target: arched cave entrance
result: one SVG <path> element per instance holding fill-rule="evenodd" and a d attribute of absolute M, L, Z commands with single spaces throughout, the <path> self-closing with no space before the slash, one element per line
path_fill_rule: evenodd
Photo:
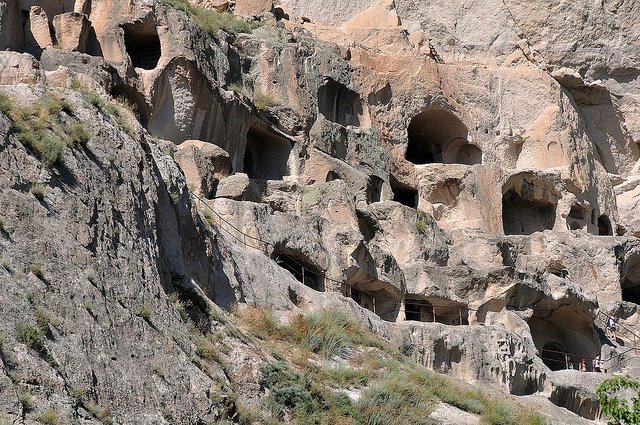
<path fill-rule="evenodd" d="M 545 344 L 540 352 L 540 356 L 543 361 L 547 367 L 553 371 L 568 369 L 568 359 L 565 358 L 565 354 L 567 351 L 563 346 L 554 342 L 550 342 Z"/>
<path fill-rule="evenodd" d="M 640 305 L 640 254 L 633 256 L 626 261 L 623 270 L 621 278 L 621 283 L 622 301 L 629 302 Z"/>
<path fill-rule="evenodd" d="M 594 329 L 592 312 L 573 304 L 561 305 L 554 301 L 543 299 L 537 302 L 531 318 L 527 320 L 535 346 L 542 361 L 552 370 L 566 369 L 571 364 L 576 370 L 582 358 L 586 358 L 588 367 L 591 368 L 591 360 L 600 354 L 600 340 Z"/>
<path fill-rule="evenodd" d="M 134 67 L 149 70 L 155 69 L 161 56 L 161 43 L 155 25 L 151 22 L 145 22 L 137 21 L 133 23 L 123 24 L 124 37 L 125 47 L 128 54 Z"/>
<path fill-rule="evenodd" d="M 330 78 L 326 78 L 323 85 L 318 89 L 318 101 L 319 113 L 324 116 L 327 120 L 346 126 L 350 125 L 355 126 L 367 126 L 368 116 L 363 102 L 357 93 L 343 85 Z"/>
<path fill-rule="evenodd" d="M 247 133 L 247 143 L 244 158 L 243 170 L 250 178 L 270 180 L 281 180 L 284 176 L 289 175 L 289 159 L 292 148 L 291 142 L 284 138 L 266 129 L 256 126 L 252 126 Z"/>
<path fill-rule="evenodd" d="M 288 252 L 273 253 L 273 258 L 278 265 L 288 271 L 294 276 L 296 280 L 313 289 L 320 292 L 324 292 L 325 290 L 324 274 L 320 268 L 316 266 L 301 253 L 288 251 Z"/>
<path fill-rule="evenodd" d="M 570 230 L 577 230 L 584 229 L 588 223 L 588 212 L 585 208 L 578 204 L 573 204 L 569 212 L 567 219 L 567 225 Z"/>
<path fill-rule="evenodd" d="M 482 163 L 482 151 L 476 146 L 469 143 L 467 139 L 468 131 L 463 122 L 452 113 L 443 109 L 433 108 L 422 112 L 411 120 L 408 129 L 408 143 L 405 158 L 416 165 L 432 163 L 454 163 L 470 165 Z"/>
<path fill-rule="evenodd" d="M 607 215 L 602 214 L 598 218 L 598 234 L 602 236 L 609 236 L 613 235 L 612 230 L 612 228 L 610 220 Z"/>
<path fill-rule="evenodd" d="M 418 205 L 418 191 L 398 181 L 394 176 L 390 176 L 390 183 L 393 194 L 393 200 L 411 208 L 417 209 Z"/>
<path fill-rule="evenodd" d="M 523 173 L 511 177 L 503 188 L 502 209 L 503 228 L 505 235 L 528 235 L 546 230 L 554 229 L 557 203 L 558 198 L 552 184 L 544 181 L 532 174 Z"/>

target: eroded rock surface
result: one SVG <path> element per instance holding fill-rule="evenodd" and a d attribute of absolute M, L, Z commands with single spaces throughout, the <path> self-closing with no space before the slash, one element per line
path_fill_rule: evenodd
<path fill-rule="evenodd" d="M 640 374 L 633 333 L 640 320 L 640 226 L 638 222 L 640 138 L 638 6 L 632 3 L 485 1 L 472 3 L 413 0 L 190 1 L 194 5 L 235 14 L 262 25 L 240 35 L 225 29 L 208 34 L 184 13 L 154 0 L 32 1 L 0 2 L 0 50 L 0 88 L 19 108 L 47 95 L 70 102 L 64 124 L 83 123 L 92 135 L 87 145 L 66 148 L 60 162 L 46 168 L 27 144 L 20 143 L 7 115 L 0 113 L 0 215 L 3 221 L 0 243 L 3 317 L 0 328 L 9 348 L 0 373 L 0 408 L 13 418 L 26 417 L 13 386 L 27 385 L 36 400 L 60 411 L 72 423 L 92 418 L 87 406 L 74 403 L 74 388 L 87 388 L 94 403 L 108 405 L 116 423 L 150 423 L 167 419 L 163 408 L 183 424 L 223 419 L 230 404 L 210 395 L 230 393 L 231 381 L 246 383 L 233 390 L 255 403 L 255 365 L 264 352 L 241 341 L 232 341 L 234 365 L 228 370 L 204 370 L 189 359 L 196 348 L 183 317 L 168 300 L 170 294 L 197 302 L 188 313 L 191 321 L 242 302 L 281 310 L 345 309 L 423 365 L 463 380 L 530 399 L 546 399 L 589 420 L 600 419 L 594 386 L 606 375 L 563 370 L 600 356 L 608 373 Z M 33 321 L 38 308 L 61 320 L 48 328 L 47 356 L 31 351 L 16 339 L 16 325 Z M 618 339 L 604 334 L 607 313 L 619 318 Z M 474 417 L 449 411 L 450 420 L 473 422 Z M 36 184 L 45 188 L 40 198 L 28 191 Z M 581 423 L 576 415 L 566 412 L 566 423 Z M 213 330 L 222 325 L 211 319 L 206 325 Z M 448 409 L 437 409 L 438 421 Z"/>

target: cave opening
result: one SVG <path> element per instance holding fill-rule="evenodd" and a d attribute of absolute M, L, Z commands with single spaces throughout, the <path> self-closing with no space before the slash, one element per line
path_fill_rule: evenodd
<path fill-rule="evenodd" d="M 503 190 L 502 207 L 503 230 L 505 235 L 530 235 L 536 232 L 553 229 L 555 224 L 557 201 L 557 196 L 551 185 L 530 175 L 518 174 L 509 179 Z"/>
<path fill-rule="evenodd" d="M 379 316 L 383 320 L 392 322 L 396 320 L 400 309 L 400 298 L 397 290 L 388 283 L 376 280 L 354 282 L 353 280 L 348 280 L 346 288 L 346 296 L 354 300 L 357 304 Z"/>
<path fill-rule="evenodd" d="M 621 277 L 621 285 L 622 301 L 628 302 L 640 305 L 640 255 L 634 255 L 625 262 L 624 268 Z"/>
<path fill-rule="evenodd" d="M 431 108 L 413 117 L 408 126 L 408 143 L 405 158 L 414 164 L 418 165 L 432 163 L 453 163 L 469 165 L 482 164 L 482 149 L 468 142 L 468 130 L 464 123 L 452 113 L 443 109 Z"/>
<path fill-rule="evenodd" d="M 468 309 L 466 305 L 452 301 L 439 299 L 437 300 L 431 300 L 423 298 L 413 297 L 407 297 L 405 300 L 405 314 L 406 320 L 412 321 L 431 322 L 436 322 L 449 325 L 468 325 Z"/>
<path fill-rule="evenodd" d="M 607 215 L 602 214 L 598 218 L 598 234 L 601 236 L 609 236 L 613 235 L 612 230 L 611 222 Z"/>
<path fill-rule="evenodd" d="M 418 191 L 398 181 L 395 177 L 391 176 L 390 179 L 390 183 L 393 194 L 393 201 L 398 202 L 404 205 L 414 209 L 418 208 Z"/>
<path fill-rule="evenodd" d="M 567 225 L 570 230 L 579 230 L 585 228 L 587 224 L 587 218 L 588 212 L 585 208 L 578 204 L 574 203 L 571 207 L 567 219 Z"/>
<path fill-rule="evenodd" d="M 570 357 L 568 360 L 565 355 L 566 351 L 559 343 L 551 342 L 545 344 L 540 353 L 540 356 L 543 361 L 543 363 L 553 371 L 568 369 L 569 367 Z"/>
<path fill-rule="evenodd" d="M 303 255 L 299 253 L 285 253 L 283 252 L 272 255 L 274 259 L 279 266 L 288 271 L 293 275 L 295 279 L 307 286 L 319 292 L 324 292 L 325 290 L 324 273 Z"/>
<path fill-rule="evenodd" d="M 151 23 L 136 21 L 138 22 L 123 24 L 122 28 L 124 32 L 124 41 L 126 50 L 132 63 L 133 67 L 147 70 L 151 70 L 157 67 L 161 54 L 161 43 L 155 26 Z"/>
<path fill-rule="evenodd" d="M 380 202 L 381 199 L 382 189 L 384 181 L 380 177 L 376 176 L 370 176 L 367 180 L 367 188 L 366 192 L 367 198 L 367 203 L 373 203 Z"/>
<path fill-rule="evenodd" d="M 289 160 L 292 148 L 291 142 L 284 138 L 266 129 L 256 126 L 252 126 L 247 133 L 247 142 L 244 156 L 243 171 L 251 178 L 267 180 L 282 180 L 284 176 L 289 175 Z"/>
<path fill-rule="evenodd" d="M 365 126 L 367 123 L 368 115 L 363 102 L 357 93 L 349 89 L 344 85 L 330 78 L 326 78 L 323 85 L 318 90 L 318 103 L 319 113 L 328 120 L 344 126 Z"/>

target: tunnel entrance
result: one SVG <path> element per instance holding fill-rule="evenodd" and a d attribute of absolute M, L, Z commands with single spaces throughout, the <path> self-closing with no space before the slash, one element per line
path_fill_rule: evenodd
<path fill-rule="evenodd" d="M 532 175 L 524 174 L 519 174 L 511 177 L 503 189 L 502 208 L 503 231 L 505 235 L 527 235 L 554 228 L 556 215 L 557 197 L 552 185 Z"/>
<path fill-rule="evenodd" d="M 568 361 L 565 357 L 566 350 L 560 344 L 551 342 L 546 344 L 545 344 L 540 353 L 540 356 L 543 361 L 543 363 L 553 371 L 561 370 L 569 368 Z"/>
<path fill-rule="evenodd" d="M 124 41 L 126 50 L 131 60 L 132 65 L 136 68 L 141 68 L 147 70 L 151 70 L 157 67 L 161 54 L 161 43 L 155 25 L 149 22 L 138 22 L 123 24 L 122 28 L 124 32 Z"/>
<path fill-rule="evenodd" d="M 261 128 L 257 126 L 252 126 L 247 133 L 247 142 L 244 159 L 243 171 L 251 178 L 269 180 L 282 180 L 284 176 L 289 175 L 289 158 L 292 148 L 292 144 L 286 139 L 277 135 L 269 130 Z"/>
<path fill-rule="evenodd" d="M 418 191 L 400 182 L 392 176 L 390 176 L 390 183 L 393 194 L 393 201 L 398 202 L 404 205 L 414 209 L 418 208 Z"/>
<path fill-rule="evenodd" d="M 363 102 L 357 93 L 349 89 L 344 85 L 330 78 L 326 78 L 323 85 L 318 89 L 318 103 L 319 113 L 328 120 L 344 126 L 366 126 L 368 123 L 368 114 L 365 109 Z"/>
<path fill-rule="evenodd" d="M 422 112 L 412 119 L 408 127 L 408 143 L 405 158 L 416 165 L 432 163 L 454 163 L 470 165 L 482 163 L 482 152 L 480 148 L 468 142 L 468 130 L 462 121 L 452 113 L 443 109 L 433 108 Z"/>
<path fill-rule="evenodd" d="M 279 266 L 288 271 L 293 275 L 295 279 L 307 286 L 317 291 L 321 292 L 325 292 L 324 274 L 319 268 L 306 259 L 300 254 L 297 255 L 289 253 L 279 253 L 273 255 L 274 260 Z"/>
<path fill-rule="evenodd" d="M 612 228 L 610 220 L 607 216 L 603 214 L 598 217 L 598 234 L 602 236 L 609 236 L 613 235 L 612 230 Z"/>

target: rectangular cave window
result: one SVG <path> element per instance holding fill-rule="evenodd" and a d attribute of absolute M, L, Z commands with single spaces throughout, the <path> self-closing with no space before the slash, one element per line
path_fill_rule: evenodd
<path fill-rule="evenodd" d="M 145 23 L 132 23 L 123 25 L 125 47 L 128 54 L 134 67 L 149 70 L 155 69 L 161 56 L 161 45 L 160 40 L 154 25 Z"/>
<path fill-rule="evenodd" d="M 443 300 L 430 301 L 430 300 L 418 298 L 407 298 L 405 301 L 405 319 L 408 320 L 426 322 L 436 322 L 448 325 L 468 325 L 468 306 L 455 302 Z"/>
<path fill-rule="evenodd" d="M 317 291 L 321 292 L 325 292 L 324 276 L 322 272 L 316 267 L 310 263 L 297 257 L 286 254 L 276 254 L 274 258 L 278 265 L 291 273 L 295 279 L 307 286 Z"/>
<path fill-rule="evenodd" d="M 291 142 L 284 138 L 279 136 L 272 132 L 254 126 L 250 128 L 247 134 L 247 143 L 244 158 L 244 162 L 243 171 L 251 178 L 269 180 L 282 180 L 284 176 L 289 175 L 289 159 L 292 148 Z"/>
<path fill-rule="evenodd" d="M 393 200 L 411 208 L 417 209 L 418 205 L 418 191 L 397 181 L 392 175 L 390 181 L 391 187 L 393 194 Z"/>
<path fill-rule="evenodd" d="M 356 288 L 351 288 L 350 290 L 351 292 L 350 297 L 358 304 L 364 308 L 376 314 L 375 302 L 375 298 L 370 294 L 362 291 Z"/>

